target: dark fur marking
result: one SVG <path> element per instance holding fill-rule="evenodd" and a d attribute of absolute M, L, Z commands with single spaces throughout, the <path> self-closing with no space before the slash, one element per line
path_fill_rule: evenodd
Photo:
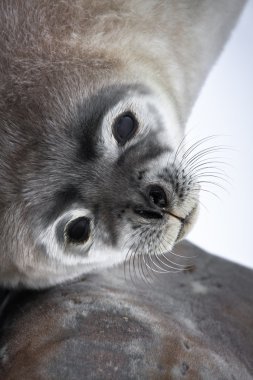
<path fill-rule="evenodd" d="M 140 165 L 146 162 L 156 158 L 166 152 L 171 152 L 167 147 L 163 147 L 159 144 L 155 142 L 155 137 L 152 132 L 149 137 L 141 140 L 130 146 L 126 148 L 126 150 L 122 153 L 117 161 L 117 165 L 122 166 L 126 163 L 129 165 L 133 159 L 133 165 L 136 164 L 136 158 L 138 158 L 138 164 Z"/>
<path fill-rule="evenodd" d="M 62 213 L 69 207 L 74 203 L 82 203 L 82 198 L 81 194 L 78 189 L 74 186 L 70 184 L 71 185 L 66 185 L 66 187 L 61 190 L 57 191 L 52 197 L 52 202 L 50 202 L 50 208 L 48 208 L 44 214 L 43 220 L 44 220 L 47 225 L 51 223 L 53 221 Z"/>
<path fill-rule="evenodd" d="M 85 99 L 83 103 L 78 105 L 77 108 L 76 120 L 74 120 L 75 128 L 74 128 L 76 139 L 79 143 L 79 147 L 77 151 L 77 158 L 84 161 L 97 159 L 100 155 L 99 148 L 99 131 L 100 131 L 103 118 L 107 112 L 130 93 L 137 92 L 144 95 L 149 93 L 148 89 L 141 85 L 135 85 L 114 86 L 110 86 L 103 88 L 95 94 L 91 95 L 89 99 Z"/>

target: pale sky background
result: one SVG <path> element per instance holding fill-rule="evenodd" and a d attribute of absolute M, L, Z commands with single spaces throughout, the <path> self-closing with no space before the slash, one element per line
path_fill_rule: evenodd
<path fill-rule="evenodd" d="M 196 104 L 188 124 L 190 131 L 189 138 L 196 139 L 210 135 L 217 135 L 221 136 L 209 142 L 204 146 L 219 145 L 228 145 L 234 148 L 233 150 L 225 150 L 215 156 L 223 157 L 229 165 L 215 164 L 219 168 L 224 169 L 230 178 L 231 185 L 218 181 L 227 189 L 228 193 L 217 187 L 209 185 L 205 187 L 219 196 L 220 200 L 208 193 L 204 193 L 201 200 L 203 204 L 197 224 L 188 237 L 193 242 L 212 253 L 253 268 L 253 0 L 249 0 L 229 41 L 208 79 Z"/>

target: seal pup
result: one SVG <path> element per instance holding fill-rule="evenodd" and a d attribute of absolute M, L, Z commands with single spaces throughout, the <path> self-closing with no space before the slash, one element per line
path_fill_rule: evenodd
<path fill-rule="evenodd" d="M 74 278 L 97 268 L 106 267 L 123 261 L 129 253 L 145 258 L 171 250 L 176 241 L 183 237 L 192 225 L 198 209 L 199 185 L 191 170 L 181 143 L 187 118 L 207 74 L 222 48 L 244 4 L 241 0 L 223 0 L 215 3 L 209 0 L 132 0 L 128 1 L 46 0 L 2 0 L 0 6 L 0 222 L 0 283 L 7 287 L 21 286 L 35 288 L 47 287 Z"/>

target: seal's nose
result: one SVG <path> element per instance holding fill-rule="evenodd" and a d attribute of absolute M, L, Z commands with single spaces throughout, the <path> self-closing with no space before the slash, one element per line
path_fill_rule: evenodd
<path fill-rule="evenodd" d="M 154 205 L 162 209 L 166 207 L 168 203 L 166 194 L 162 187 L 158 185 L 150 185 L 148 189 L 148 195 L 151 205 Z"/>
<path fill-rule="evenodd" d="M 163 213 L 159 210 L 154 210 L 150 208 L 139 207 L 135 207 L 134 210 L 135 213 L 144 218 L 149 219 L 159 219 L 163 218 Z"/>
<path fill-rule="evenodd" d="M 146 192 L 148 200 L 149 205 L 143 206 L 139 206 L 135 207 L 134 212 L 144 218 L 149 219 L 159 219 L 163 218 L 164 214 L 163 209 L 167 206 L 168 202 L 167 199 L 166 194 L 162 187 L 158 185 L 152 185 L 148 187 Z"/>

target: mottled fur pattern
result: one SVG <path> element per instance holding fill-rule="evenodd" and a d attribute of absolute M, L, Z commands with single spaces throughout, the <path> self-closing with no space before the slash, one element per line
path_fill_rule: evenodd
<path fill-rule="evenodd" d="M 185 219 L 198 208 L 198 188 L 194 180 L 184 169 L 175 153 L 183 135 L 184 125 L 205 77 L 221 49 L 244 3 L 240 0 L 213 2 L 209 0 L 134 0 L 130 1 L 44 0 L 2 0 L 0 4 L 0 228 L 0 283 L 6 286 L 44 287 L 70 279 L 97 267 L 110 265 L 124 260 L 129 250 L 145 252 L 150 250 L 147 240 L 159 251 L 166 235 L 166 249 L 171 249 L 176 240 L 187 231 L 187 226 L 182 227 L 179 220 L 171 216 L 158 220 L 147 220 L 133 213 L 134 206 L 150 207 L 141 195 L 149 184 L 157 183 L 166 190 L 171 212 Z M 88 216 L 91 220 L 91 236 L 87 244 L 81 247 L 65 246 L 63 225 L 78 215 Z M 139 125 L 137 135 L 124 147 L 119 147 L 112 135 L 112 125 L 121 113 L 130 110 L 136 115 Z"/>

